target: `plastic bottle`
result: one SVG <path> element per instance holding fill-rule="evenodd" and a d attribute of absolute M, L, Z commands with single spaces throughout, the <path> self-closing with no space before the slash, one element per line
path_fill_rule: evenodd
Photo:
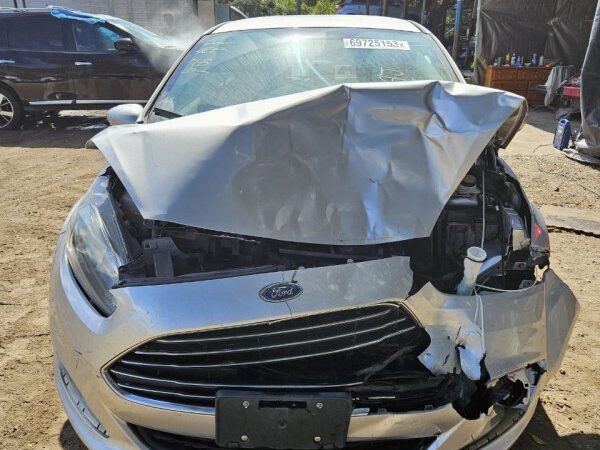
<path fill-rule="evenodd" d="M 506 53 L 504 64 L 506 65 L 510 65 L 510 54 L 508 51 L 507 54 Z"/>
<path fill-rule="evenodd" d="M 538 54 L 534 53 L 532 58 L 531 63 L 532 66 L 536 66 L 537 64 L 537 55 Z"/>
<path fill-rule="evenodd" d="M 471 247 L 467 249 L 467 255 L 464 260 L 464 274 L 463 278 L 457 287 L 457 295 L 472 295 L 473 290 L 482 264 L 488 258 L 486 253 L 481 247 Z"/>
<path fill-rule="evenodd" d="M 539 59 L 539 66 L 542 67 L 544 66 L 544 55 L 541 55 Z"/>
<path fill-rule="evenodd" d="M 510 64 L 511 66 L 515 66 L 516 62 L 516 54 L 513 53 L 513 54 L 510 60 Z"/>

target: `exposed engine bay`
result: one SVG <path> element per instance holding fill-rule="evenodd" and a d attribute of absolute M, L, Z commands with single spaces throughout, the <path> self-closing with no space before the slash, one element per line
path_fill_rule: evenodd
<path fill-rule="evenodd" d="M 490 146 L 482 153 L 450 199 L 439 218 L 430 237 L 376 245 L 331 245 L 296 243 L 216 232 L 162 221 L 144 220 L 121 183 L 113 173 L 112 191 L 132 258 L 120 271 L 120 285 L 125 285 L 200 280 L 352 263 L 396 256 L 409 256 L 414 274 L 413 292 L 417 291 L 428 281 L 444 292 L 453 293 L 463 274 L 463 261 L 469 247 L 482 247 L 487 254 L 478 278 L 478 283 L 501 289 L 514 289 L 532 284 L 535 266 L 545 267 L 548 254 L 530 252 L 532 218 L 527 201 L 522 193 L 517 180 L 507 173 L 495 150 Z"/>
<path fill-rule="evenodd" d="M 385 244 L 344 246 L 303 244 L 222 233 L 160 221 L 144 220 L 121 183 L 109 169 L 112 182 L 110 186 L 125 238 L 134 259 L 120 269 L 120 286 L 129 286 L 215 279 L 263 273 L 350 264 L 398 256 L 408 256 L 414 276 L 410 296 L 429 282 L 443 293 L 454 294 L 463 275 L 465 256 L 469 247 L 482 247 L 487 254 L 476 282 L 491 289 L 508 290 L 532 286 L 535 281 L 535 268 L 548 265 L 548 254 L 530 249 L 534 217 L 516 179 L 506 169 L 491 144 L 477 160 L 443 210 L 430 237 Z M 203 369 L 198 376 L 203 379 L 234 381 L 240 377 L 256 385 L 321 385 L 321 390 L 328 390 L 327 385 L 347 386 L 356 407 L 372 412 L 396 412 L 433 408 L 449 403 L 465 418 L 476 419 L 494 404 L 510 407 L 526 404 L 544 369 L 536 364 L 520 371 L 518 375 L 504 376 L 491 382 L 483 358 L 474 377 L 467 372 L 431 374 L 417 359 L 432 342 L 422 328 L 419 332 L 400 342 L 391 339 L 387 344 L 368 348 L 367 352 L 351 351 L 351 360 L 344 352 L 334 365 L 340 369 L 331 373 L 331 356 L 312 359 L 308 366 L 304 360 L 264 364 L 225 371 Z M 138 353 L 160 354 L 165 351 L 164 344 L 149 343 L 133 355 L 134 363 L 147 364 Z M 118 365 L 111 369 L 117 380 L 127 379 L 128 372 Z M 140 366 L 141 376 L 157 376 Z M 309 316 L 306 320 L 313 326 L 317 316 Z M 403 348 L 399 355 L 394 348 Z M 357 366 L 349 361 L 361 361 Z"/>

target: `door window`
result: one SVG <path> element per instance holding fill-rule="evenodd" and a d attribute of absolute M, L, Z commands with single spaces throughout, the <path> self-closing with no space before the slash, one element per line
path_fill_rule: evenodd
<path fill-rule="evenodd" d="M 2 20 L 0 17 L 0 48 L 6 48 L 7 46 L 7 41 L 6 43 L 7 37 L 7 33 L 6 33 L 8 26 L 8 20 L 6 19 Z"/>
<path fill-rule="evenodd" d="M 94 25 L 79 21 L 73 21 L 73 29 L 75 40 L 76 50 L 79 52 L 117 52 L 113 44 L 120 38 L 124 37 L 115 31 L 103 25 Z"/>
<path fill-rule="evenodd" d="M 60 51 L 65 49 L 62 31 L 62 20 L 49 16 L 33 16 L 29 17 L 14 18 L 11 22 L 8 36 L 9 48 L 43 51 Z"/>

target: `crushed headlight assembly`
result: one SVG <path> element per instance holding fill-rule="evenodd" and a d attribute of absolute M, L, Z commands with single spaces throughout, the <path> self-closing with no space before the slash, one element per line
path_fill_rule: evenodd
<path fill-rule="evenodd" d="M 75 278 L 90 302 L 98 312 L 105 316 L 110 316 L 116 309 L 116 301 L 110 290 L 117 284 L 119 277 L 119 267 L 126 263 L 128 259 L 127 247 L 117 219 L 117 213 L 111 197 L 107 189 L 109 176 L 100 176 L 96 180 L 87 194 L 81 201 L 71 215 L 67 233 L 67 256 L 69 264 Z"/>

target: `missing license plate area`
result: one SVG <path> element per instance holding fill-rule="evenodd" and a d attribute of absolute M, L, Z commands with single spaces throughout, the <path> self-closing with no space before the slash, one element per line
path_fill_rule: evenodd
<path fill-rule="evenodd" d="M 218 391 L 216 397 L 216 441 L 218 445 L 227 448 L 304 449 L 332 449 L 345 447 L 352 406 L 352 401 L 349 393 L 326 393 L 295 395 L 282 395 L 235 391 Z"/>
<path fill-rule="evenodd" d="M 299 409 L 307 409 L 308 405 L 306 401 L 294 401 L 272 400 L 260 400 L 258 405 L 259 409 L 262 408 L 278 408 Z"/>

